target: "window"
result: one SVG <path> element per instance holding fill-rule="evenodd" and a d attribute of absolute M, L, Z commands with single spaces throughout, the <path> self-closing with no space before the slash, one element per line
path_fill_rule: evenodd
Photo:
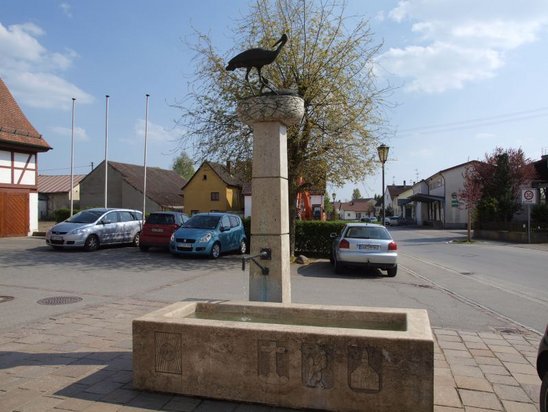
<path fill-rule="evenodd" d="M 226 230 L 230 229 L 231 227 L 230 221 L 228 216 L 224 215 L 226 216 L 223 216 L 221 222 L 221 226 Z"/>
<path fill-rule="evenodd" d="M 121 222 L 126 222 L 133 221 L 134 219 L 133 215 L 130 212 L 126 211 L 122 211 L 118 212 L 118 221 Z"/>
<path fill-rule="evenodd" d="M 219 192 L 211 192 L 211 201 L 219 201 Z"/>
<path fill-rule="evenodd" d="M 203 176 L 203 180 L 207 180 L 207 176 L 205 173 Z"/>
<path fill-rule="evenodd" d="M 106 222 L 108 221 L 110 223 L 115 223 L 119 221 L 118 218 L 118 213 L 114 211 L 107 214 L 105 216 L 102 220 Z"/>
<path fill-rule="evenodd" d="M 240 219 L 238 217 L 234 216 L 229 216 L 231 227 L 238 227 L 240 224 Z"/>

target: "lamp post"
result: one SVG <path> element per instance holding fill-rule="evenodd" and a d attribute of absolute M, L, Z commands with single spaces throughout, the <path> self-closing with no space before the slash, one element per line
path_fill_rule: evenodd
<path fill-rule="evenodd" d="M 382 198 L 382 217 L 381 224 L 385 226 L 385 198 L 384 194 L 385 188 L 385 164 L 388 158 L 389 147 L 384 144 L 382 144 L 377 148 L 379 160 L 382 165 L 382 190 L 381 194 Z"/>
<path fill-rule="evenodd" d="M 335 202 L 336 200 L 336 193 L 332 193 L 333 205 L 333 220 L 336 220 Z"/>

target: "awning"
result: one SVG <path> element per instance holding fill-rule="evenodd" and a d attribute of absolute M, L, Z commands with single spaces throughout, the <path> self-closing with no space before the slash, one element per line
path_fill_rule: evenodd
<path fill-rule="evenodd" d="M 414 201 L 426 203 L 432 203 L 437 201 L 443 203 L 445 201 L 444 197 L 420 193 L 418 193 L 408 197 L 409 200 Z"/>

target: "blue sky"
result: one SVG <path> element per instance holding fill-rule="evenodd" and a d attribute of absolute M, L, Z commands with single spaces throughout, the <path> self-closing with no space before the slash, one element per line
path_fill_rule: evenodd
<path fill-rule="evenodd" d="M 246 14 L 250 1 L 110 0 L 79 1 L 61 0 L 3 0 L 0 4 L 0 75 L 32 123 L 54 149 L 38 157 L 40 174 L 70 174 L 71 111 L 72 97 L 76 97 L 74 173 L 85 174 L 104 159 L 105 117 L 105 95 L 109 93 L 109 160 L 143 164 L 145 95 L 150 93 L 147 165 L 169 168 L 178 153 L 177 139 L 184 131 L 174 126 L 179 112 L 170 105 L 185 96 L 196 64 L 187 43 L 193 41 L 196 30 L 210 35 L 218 51 L 229 59 L 233 27 L 241 16 Z M 379 85 L 389 81 L 395 88 L 388 99 L 392 106 L 383 110 L 388 132 L 383 139 L 391 148 L 386 168 L 386 183 L 408 183 L 428 177 L 436 172 L 470 160 L 481 159 L 497 147 L 520 148 L 534 161 L 548 151 L 548 2 L 544 0 L 412 0 L 406 1 L 348 0 L 347 14 L 369 17 L 376 41 L 384 44 L 376 62 Z M 337 199 L 350 199 L 353 188 L 358 188 L 365 198 L 381 192 L 380 172 L 360 182 L 350 182 L 342 188 L 328 187 L 329 193 L 337 192 Z"/>

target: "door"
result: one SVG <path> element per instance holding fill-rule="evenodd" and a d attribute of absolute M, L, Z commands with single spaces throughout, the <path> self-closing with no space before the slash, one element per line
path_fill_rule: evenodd
<path fill-rule="evenodd" d="M 99 237 L 101 244 L 106 244 L 116 242 L 117 233 L 118 229 L 118 214 L 115 210 L 106 214 L 96 225 L 97 233 Z"/>
<path fill-rule="evenodd" d="M 229 251 L 233 249 L 231 242 L 231 228 L 230 221 L 228 216 L 224 215 L 221 219 L 219 225 L 219 236 L 221 243 L 221 251 Z"/>
<path fill-rule="evenodd" d="M 22 191 L 5 191 L 0 193 L 0 237 L 17 236 L 27 236 L 29 231 L 29 193 Z"/>

